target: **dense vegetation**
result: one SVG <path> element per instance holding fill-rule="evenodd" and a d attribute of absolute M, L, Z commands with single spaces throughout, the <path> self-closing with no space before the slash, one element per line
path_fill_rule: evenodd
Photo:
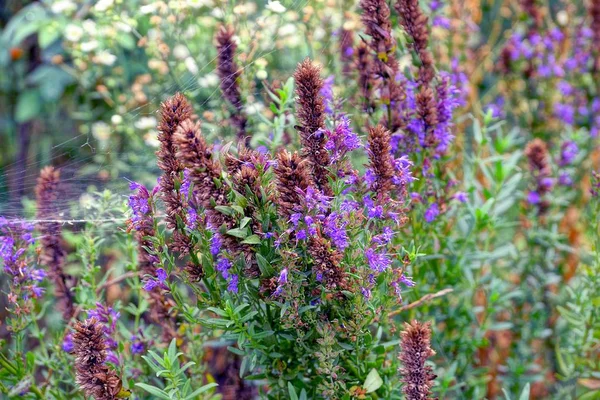
<path fill-rule="evenodd" d="M 476 0 L 348 0 L 231 2 L 216 0 L 47 0 L 0 5 L 0 206 L 1 314 L 0 389 L 3 398 L 46 399 L 506 399 L 600 399 L 600 184 L 598 140 L 600 125 L 600 1 Z"/>

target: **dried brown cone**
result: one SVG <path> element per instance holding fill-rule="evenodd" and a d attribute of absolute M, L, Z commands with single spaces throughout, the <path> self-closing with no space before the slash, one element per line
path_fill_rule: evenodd
<path fill-rule="evenodd" d="M 274 200 L 278 207 L 279 214 L 287 221 L 293 213 L 298 211 L 303 201 L 303 196 L 299 193 L 299 189 L 304 192 L 310 186 L 312 186 L 312 180 L 310 176 L 309 164 L 307 160 L 303 158 L 296 153 L 291 153 L 286 150 L 282 150 L 277 155 L 277 164 L 275 168 L 277 194 Z"/>
<path fill-rule="evenodd" d="M 215 37 L 217 52 L 217 69 L 220 80 L 220 87 L 224 96 L 233 107 L 235 111 L 231 114 L 230 118 L 232 125 L 236 128 L 238 139 L 245 139 L 248 143 L 249 139 L 246 135 L 246 130 L 247 120 L 243 112 L 243 103 L 239 83 L 241 74 L 241 70 L 235 62 L 235 53 L 237 49 L 237 45 L 234 39 L 235 32 L 232 26 L 222 26 L 218 29 Z"/>
<path fill-rule="evenodd" d="M 71 288 L 75 286 L 75 279 L 64 272 L 66 253 L 62 244 L 62 229 L 60 223 L 56 221 L 58 214 L 56 203 L 59 196 L 60 172 L 52 167 L 48 166 L 41 170 L 35 190 L 37 203 L 37 215 L 38 221 L 37 228 L 40 233 L 40 248 L 39 263 L 47 268 L 49 276 L 53 282 L 58 306 L 62 313 L 65 320 L 70 320 L 74 313 L 74 298 Z"/>
<path fill-rule="evenodd" d="M 261 190 L 262 186 L 260 181 L 258 168 L 264 168 L 267 162 L 266 157 L 258 152 L 241 145 L 238 150 L 237 157 L 229 152 L 225 158 L 225 162 L 228 172 L 232 179 L 235 190 L 242 194 L 246 194 L 247 187 L 250 189 L 252 194 L 256 196 L 260 200 L 262 197 Z"/>
<path fill-rule="evenodd" d="M 74 328 L 73 340 L 75 359 L 76 382 L 86 395 L 98 400 L 112 400 L 117 399 L 117 395 L 120 391 L 122 387 L 122 381 L 116 374 L 114 370 L 110 369 L 106 364 L 107 355 L 104 334 L 105 329 L 94 317 L 82 322 L 77 322 Z"/>
<path fill-rule="evenodd" d="M 329 241 L 318 234 L 311 237 L 308 243 L 308 251 L 313 261 L 313 271 L 318 278 L 322 283 L 326 289 L 334 291 L 339 291 L 347 288 L 347 277 L 345 272 L 340 265 L 342 259 L 342 255 L 339 251 L 332 249 Z"/>
<path fill-rule="evenodd" d="M 431 390 L 435 376 L 430 366 L 426 365 L 426 360 L 436 354 L 430 347 L 431 334 L 430 323 L 422 324 L 414 319 L 410 324 L 404 323 L 404 329 L 401 334 L 401 350 L 399 358 L 403 366 L 399 369 L 404 385 L 402 390 L 405 395 L 407 400 L 416 400 L 431 399 Z"/>
<path fill-rule="evenodd" d="M 177 192 L 175 183 L 180 177 L 183 167 L 176 158 L 176 149 L 173 142 L 173 137 L 177 129 L 182 122 L 193 117 L 191 105 L 181 93 L 177 93 L 161 104 L 158 140 L 160 141 L 159 149 L 156 153 L 159 168 L 163 171 L 159 184 L 162 198 L 166 206 L 166 218 L 167 226 L 174 231 L 170 248 L 184 254 L 189 251 L 190 244 L 189 239 L 178 231 L 177 222 L 177 216 L 185 223 L 186 219 L 185 214 L 186 207 L 182 194 Z"/>
<path fill-rule="evenodd" d="M 419 80 L 422 85 L 428 86 L 432 80 L 435 74 L 433 66 L 433 58 L 428 49 L 429 38 L 428 23 L 428 17 L 424 15 L 420 7 L 418 0 L 398 0 L 395 4 L 395 8 L 400 16 L 400 22 L 407 33 L 412 39 L 414 48 L 421 62 L 421 66 L 419 70 Z"/>
<path fill-rule="evenodd" d="M 313 179 L 316 187 L 328 196 L 332 195 L 329 180 L 330 174 L 328 170 L 330 163 L 330 157 L 325 147 L 327 139 L 323 131 L 325 124 L 324 102 L 320 92 L 324 82 L 320 77 L 320 68 L 307 58 L 299 64 L 294 74 L 297 99 L 297 117 L 299 125 L 295 128 L 299 131 L 303 148 L 303 155 L 310 160 Z"/>
<path fill-rule="evenodd" d="M 394 168 L 392 159 L 390 142 L 391 138 L 390 132 L 381 125 L 368 128 L 368 146 L 369 166 L 372 170 L 375 178 L 372 189 L 377 195 L 378 200 L 383 203 L 388 200 L 393 184 Z"/>
<path fill-rule="evenodd" d="M 173 138 L 177 151 L 177 158 L 190 172 L 190 177 L 194 185 L 194 197 L 197 204 L 205 209 L 211 226 L 218 231 L 224 223 L 229 230 L 233 227 L 233 221 L 214 209 L 218 206 L 224 206 L 228 204 L 224 185 L 220 182 L 222 171 L 221 166 L 214 156 L 212 146 L 208 146 L 201 132 L 201 123 L 188 120 L 181 123 Z"/>
<path fill-rule="evenodd" d="M 540 214 L 544 214 L 550 206 L 550 203 L 545 196 L 550 192 L 552 186 L 548 183 L 552 175 L 552 170 L 549 161 L 550 157 L 548 152 L 548 148 L 546 144 L 543 140 L 536 138 L 528 143 L 525 149 L 525 156 L 528 158 L 530 170 L 535 180 L 536 190 L 541 199 L 538 205 L 538 210 Z"/>
<path fill-rule="evenodd" d="M 367 43 L 374 54 L 370 70 L 372 88 L 378 87 L 380 92 L 380 101 L 389 108 L 388 116 L 384 117 L 383 122 L 388 126 L 390 130 L 395 131 L 403 126 L 398 107 L 405 97 L 404 89 L 396 80 L 399 70 L 399 64 L 395 57 L 396 43 L 392 34 L 389 6 L 385 0 L 361 0 L 360 5 L 362 12 L 361 19 L 366 33 L 372 39 Z"/>
<path fill-rule="evenodd" d="M 368 46 L 363 42 L 361 42 L 356 49 L 356 68 L 358 71 L 358 84 L 361 98 L 364 102 L 363 107 L 364 111 L 370 112 L 373 107 L 372 100 L 372 73 L 371 75 L 372 67 L 372 59 L 371 59 Z"/>
<path fill-rule="evenodd" d="M 204 208 L 209 222 L 213 229 L 220 230 L 224 227 L 227 231 L 235 226 L 235 220 L 217 210 L 217 206 L 228 206 L 227 195 L 221 179 L 222 169 L 220 163 L 214 157 L 212 146 L 208 146 L 201 132 L 200 122 L 195 123 L 190 120 L 186 120 L 180 126 L 174 136 L 174 142 L 177 148 L 177 156 L 183 165 L 190 170 L 190 176 L 194 186 L 194 196 L 196 204 Z M 222 234 L 223 248 L 229 251 L 234 256 L 243 251 L 245 259 L 247 275 L 253 277 L 258 273 L 258 267 L 252 257 L 252 247 L 246 244 L 242 244 L 232 235 Z"/>
<path fill-rule="evenodd" d="M 591 19 L 590 28 L 592 31 L 593 36 L 592 47 L 592 53 L 595 58 L 594 67 L 595 71 L 598 71 L 600 68 L 600 9 L 600 0 L 590 0 L 589 12 Z"/>
<path fill-rule="evenodd" d="M 427 86 L 422 86 L 416 97 L 417 113 L 425 125 L 425 147 L 433 147 L 437 144 L 434 133 L 434 129 L 438 123 L 437 106 L 435 96 L 432 88 Z"/>

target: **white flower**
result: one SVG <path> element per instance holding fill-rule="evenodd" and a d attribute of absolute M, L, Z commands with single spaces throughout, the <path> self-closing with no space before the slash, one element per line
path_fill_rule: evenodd
<path fill-rule="evenodd" d="M 297 31 L 296 25 L 289 23 L 280 27 L 278 33 L 282 36 L 286 36 L 295 34 Z"/>
<path fill-rule="evenodd" d="M 154 130 L 152 130 L 147 132 L 144 136 L 144 142 L 149 146 L 154 148 L 158 148 L 160 144 L 160 142 L 158 139 L 158 132 Z"/>
<path fill-rule="evenodd" d="M 94 50 L 98 47 L 99 43 L 95 40 L 91 40 L 93 41 L 85 42 L 81 43 L 81 50 L 84 52 L 89 52 Z"/>
<path fill-rule="evenodd" d="M 129 33 L 132 32 L 132 26 L 122 21 L 119 21 L 115 23 L 115 25 L 117 28 L 119 30 L 123 32 Z"/>
<path fill-rule="evenodd" d="M 251 115 L 255 114 L 259 114 L 265 107 L 263 103 L 261 102 L 254 102 L 256 103 L 249 104 L 244 107 L 246 114 Z"/>
<path fill-rule="evenodd" d="M 213 7 L 214 4 L 212 0 L 187 0 L 185 1 L 188 6 L 192 8 L 200 8 L 205 6 L 208 7 Z"/>
<path fill-rule="evenodd" d="M 113 5 L 114 1 L 115 0 L 99 0 L 94 7 L 96 11 L 102 12 L 106 11 Z"/>
<path fill-rule="evenodd" d="M 98 140 L 102 142 L 103 141 L 107 141 L 110 137 L 111 133 L 111 129 L 109 125 L 106 123 L 102 121 L 93 124 L 91 129 L 92 131 L 92 135 Z"/>
<path fill-rule="evenodd" d="M 151 116 L 144 116 L 134 123 L 134 125 L 137 129 L 144 130 L 155 128 L 157 124 L 157 121 L 155 117 Z"/>
<path fill-rule="evenodd" d="M 85 193 L 80 196 L 79 200 L 80 206 L 84 209 L 90 209 L 94 203 L 94 198 L 91 194 L 87 193 Z"/>
<path fill-rule="evenodd" d="M 184 45 L 180 44 L 177 44 L 173 49 L 173 54 L 176 59 L 182 60 L 189 56 L 189 52 L 188 48 Z"/>
<path fill-rule="evenodd" d="M 95 35 L 97 31 L 95 21 L 94 21 L 90 19 L 87 19 L 82 22 L 82 26 L 85 32 L 89 34 L 90 35 Z"/>
<path fill-rule="evenodd" d="M 568 24 L 569 20 L 569 16 L 567 12 L 568 11 L 562 10 L 556 14 L 557 21 L 561 26 L 565 26 Z"/>
<path fill-rule="evenodd" d="M 77 42 L 80 41 L 83 36 L 84 33 L 83 29 L 79 26 L 72 24 L 68 24 L 65 28 L 65 33 L 64 31 L 65 38 L 69 41 L 73 42 Z"/>
<path fill-rule="evenodd" d="M 123 119 L 121 115 L 116 114 L 111 117 L 111 123 L 115 125 L 118 125 L 122 123 L 123 121 Z"/>
<path fill-rule="evenodd" d="M 268 4 L 264 7 L 267 9 L 273 12 L 278 13 L 283 13 L 287 10 L 286 9 L 281 3 L 281 2 L 277 0 L 273 1 L 269 0 Z"/>
<path fill-rule="evenodd" d="M 219 82 L 219 78 L 217 74 L 213 73 L 209 73 L 198 79 L 198 82 L 200 86 L 204 88 L 208 88 L 216 86 Z"/>
<path fill-rule="evenodd" d="M 264 80 L 267 79 L 268 75 L 267 71 L 263 70 L 258 70 L 256 74 L 256 78 L 260 80 Z"/>
<path fill-rule="evenodd" d="M 117 57 L 109 52 L 104 50 L 100 52 L 94 57 L 94 59 L 97 63 L 109 66 L 113 65 L 117 59 Z"/>
<path fill-rule="evenodd" d="M 76 10 L 77 6 L 76 5 L 73 1 L 69 0 L 59 0 L 51 5 L 51 11 L 56 14 L 69 13 L 75 10 Z"/>
<path fill-rule="evenodd" d="M 195 60 L 191 57 L 187 57 L 184 61 L 184 63 L 189 72 L 195 75 L 198 73 L 199 69 Z"/>
<path fill-rule="evenodd" d="M 219 8 L 213 8 L 211 15 L 215 18 L 220 19 L 224 18 L 225 15 L 223 10 Z"/>
<path fill-rule="evenodd" d="M 147 5 L 141 6 L 139 10 L 141 14 L 151 14 L 156 12 L 157 8 L 157 3 L 152 3 Z"/>

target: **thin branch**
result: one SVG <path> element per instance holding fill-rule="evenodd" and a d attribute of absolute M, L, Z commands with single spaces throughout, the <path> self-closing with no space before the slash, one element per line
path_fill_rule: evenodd
<path fill-rule="evenodd" d="M 455 290 L 451 288 L 447 288 L 435 293 L 425 295 L 421 298 L 396 310 L 391 312 L 388 316 L 391 317 L 396 315 L 402 312 L 416 307 L 428 301 L 445 295 L 454 291 Z"/>

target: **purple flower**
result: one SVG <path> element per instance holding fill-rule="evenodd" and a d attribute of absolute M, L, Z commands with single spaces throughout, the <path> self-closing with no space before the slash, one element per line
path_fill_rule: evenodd
<path fill-rule="evenodd" d="M 221 249 L 222 243 L 221 237 L 219 233 L 215 232 L 212 237 L 210 241 L 210 252 L 213 257 L 216 257 L 219 253 Z"/>
<path fill-rule="evenodd" d="M 144 290 L 149 292 L 153 290 L 158 286 L 158 282 L 157 282 L 153 279 L 148 279 L 145 283 L 143 287 Z"/>
<path fill-rule="evenodd" d="M 162 268 L 158 268 L 156 271 L 156 276 L 159 282 L 165 282 L 167 278 L 167 274 L 165 270 Z"/>
<path fill-rule="evenodd" d="M 530 204 L 535 205 L 540 203 L 541 202 L 541 198 L 538 192 L 534 191 L 530 191 L 527 196 L 527 200 Z"/>
<path fill-rule="evenodd" d="M 325 79 L 323 81 L 323 85 L 320 91 L 320 95 L 322 96 L 325 106 L 325 111 L 328 115 L 333 113 L 333 93 L 334 75 L 330 75 Z"/>
<path fill-rule="evenodd" d="M 392 239 L 394 235 L 394 233 L 391 227 L 387 226 L 386 225 L 383 229 L 383 233 L 373 237 L 372 241 L 377 244 L 381 245 L 385 245 L 389 243 Z"/>
<path fill-rule="evenodd" d="M 563 186 L 571 186 L 573 183 L 573 181 L 569 173 L 567 172 L 561 172 L 561 173 L 559 176 L 558 183 Z"/>
<path fill-rule="evenodd" d="M 370 289 L 365 287 L 361 287 L 360 289 L 362 294 L 366 300 L 369 300 L 371 297 L 371 291 Z"/>
<path fill-rule="evenodd" d="M 239 288 L 238 287 L 239 282 L 239 278 L 237 274 L 230 274 L 228 278 L 228 283 L 227 290 L 233 293 L 238 293 Z"/>
<path fill-rule="evenodd" d="M 183 173 L 184 177 L 180 187 L 180 193 L 182 193 L 187 202 L 188 199 L 190 190 L 191 182 L 191 174 L 190 176 L 191 171 L 190 170 L 186 168 Z"/>
<path fill-rule="evenodd" d="M 191 230 L 195 229 L 197 227 L 198 215 L 196 209 L 193 207 L 189 207 L 187 211 L 188 211 L 187 216 L 187 220 L 186 227 Z"/>
<path fill-rule="evenodd" d="M 334 212 L 328 216 L 325 221 L 324 228 L 325 234 L 329 236 L 329 237 L 337 248 L 342 251 L 348 246 L 348 239 L 345 227 L 348 223 L 347 219 L 342 220 L 340 214 Z"/>
<path fill-rule="evenodd" d="M 365 205 L 367 209 L 367 216 L 370 218 L 382 218 L 383 216 L 383 207 L 380 205 L 375 205 L 372 199 L 367 195 L 363 199 Z"/>
<path fill-rule="evenodd" d="M 415 286 L 415 282 L 413 281 L 411 277 L 408 277 L 403 274 L 402 275 L 399 280 L 399 281 L 407 286 L 411 287 Z"/>
<path fill-rule="evenodd" d="M 217 271 L 219 271 L 225 279 L 228 275 L 228 272 L 231 267 L 231 263 L 228 258 L 222 257 L 217 261 L 216 267 Z"/>
<path fill-rule="evenodd" d="M 349 117 L 342 115 L 339 122 L 333 132 L 327 130 L 328 140 L 325 145 L 325 148 L 332 153 L 331 156 L 332 162 L 338 161 L 349 152 L 361 147 L 361 142 L 358 136 L 351 130 Z"/>
<path fill-rule="evenodd" d="M 299 222 L 302 218 L 302 214 L 300 213 L 295 213 L 291 215 L 290 218 L 289 222 L 290 222 L 295 226 L 293 227 L 298 227 Z"/>
<path fill-rule="evenodd" d="M 382 272 L 386 270 L 391 265 L 391 261 L 389 257 L 385 254 L 375 252 L 375 250 L 371 248 L 366 250 L 365 254 L 369 267 L 373 270 L 377 272 Z"/>
<path fill-rule="evenodd" d="M 140 225 L 144 217 L 150 213 L 150 194 L 147 189 L 143 186 L 135 182 L 130 182 L 130 190 L 136 190 L 137 192 L 129 196 L 128 204 L 132 212 L 131 222 L 133 226 L 136 230 L 140 230 Z"/>
<path fill-rule="evenodd" d="M 140 354 L 144 352 L 144 344 L 139 338 L 137 335 L 133 335 L 130 339 L 131 340 L 130 349 L 131 353 L 134 354 Z"/>
<path fill-rule="evenodd" d="M 306 240 L 307 236 L 306 230 L 304 229 L 302 229 L 296 232 L 296 239 L 300 241 L 301 240 Z"/>
<path fill-rule="evenodd" d="M 431 203 L 427 210 L 425 211 L 424 216 L 425 221 L 429 223 L 433 222 L 436 219 L 440 212 L 439 209 L 438 204 L 434 202 L 435 203 Z"/>
<path fill-rule="evenodd" d="M 116 324 L 121 314 L 113 309 L 113 308 L 101 303 L 96 303 L 96 309 L 87 310 L 88 318 L 95 318 L 104 325 L 105 331 L 105 342 L 108 349 L 112 350 L 117 348 L 117 343 L 112 336 L 116 330 Z M 108 353 L 113 354 L 115 362 L 112 362 L 116 365 L 119 364 L 118 360 L 111 351 Z"/>
<path fill-rule="evenodd" d="M 414 181 L 415 179 L 412 175 L 411 168 L 413 164 L 408 158 L 408 157 L 404 155 L 394 160 L 394 168 L 396 172 L 391 181 L 397 186 L 401 188 L 405 188 L 408 184 Z"/>
<path fill-rule="evenodd" d="M 283 290 L 284 285 L 288 282 L 288 272 L 287 268 L 284 268 L 280 273 L 278 279 L 278 285 L 276 289 L 273 294 L 273 296 L 280 296 Z"/>
<path fill-rule="evenodd" d="M 433 20 L 432 25 L 436 27 L 440 27 L 444 29 L 450 29 L 451 27 L 450 21 L 447 17 L 441 16 L 435 16 Z"/>
<path fill-rule="evenodd" d="M 562 143 L 561 150 L 561 156 L 558 164 L 562 167 L 572 164 L 578 155 L 579 149 L 577 145 L 574 141 L 568 140 Z"/>
<path fill-rule="evenodd" d="M 469 200 L 468 199 L 467 193 L 463 192 L 458 192 L 452 197 L 459 202 L 464 203 L 465 203 Z"/>
<path fill-rule="evenodd" d="M 70 353 L 73 351 L 74 347 L 74 345 L 72 339 L 72 333 L 68 333 L 64 338 L 63 341 L 62 348 L 64 352 Z"/>

